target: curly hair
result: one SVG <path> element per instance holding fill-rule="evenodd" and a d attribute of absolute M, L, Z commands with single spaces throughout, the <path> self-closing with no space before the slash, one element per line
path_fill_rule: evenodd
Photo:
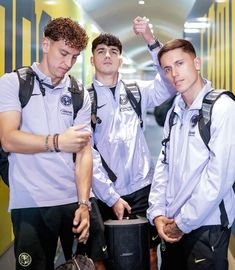
<path fill-rule="evenodd" d="M 122 51 L 122 44 L 120 40 L 115 36 L 109 33 L 101 33 L 100 35 L 93 40 L 92 45 L 92 54 L 96 48 L 99 44 L 104 44 L 108 46 L 112 46 L 117 47 L 121 55 Z"/>
<path fill-rule="evenodd" d="M 56 41 L 64 40 L 66 45 L 67 45 L 80 51 L 81 51 L 86 48 L 88 41 L 88 37 L 84 28 L 78 23 L 69 18 L 64 18 L 60 17 L 52 20 L 45 26 L 44 31 L 44 36 Z"/>

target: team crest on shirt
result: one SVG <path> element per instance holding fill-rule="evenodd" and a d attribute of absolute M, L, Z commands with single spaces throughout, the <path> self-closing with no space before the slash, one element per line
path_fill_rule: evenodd
<path fill-rule="evenodd" d="M 72 104 L 72 100 L 71 96 L 64 94 L 66 95 L 63 95 L 60 99 L 61 103 L 65 106 L 70 106 Z"/>
<path fill-rule="evenodd" d="M 120 98 L 119 101 L 120 105 L 120 109 L 121 113 L 123 111 L 128 111 L 132 110 L 132 108 L 130 104 L 130 103 L 127 102 L 129 101 L 127 95 L 125 94 L 120 94 Z"/>
<path fill-rule="evenodd" d="M 32 261 L 32 257 L 27 253 L 23 252 L 25 253 L 21 253 L 18 258 L 18 260 L 19 264 L 23 267 L 26 267 L 30 265 Z"/>

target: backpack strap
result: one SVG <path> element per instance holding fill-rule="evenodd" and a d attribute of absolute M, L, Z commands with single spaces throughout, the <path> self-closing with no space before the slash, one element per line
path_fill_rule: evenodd
<path fill-rule="evenodd" d="M 167 144 L 170 140 L 171 130 L 174 123 L 174 121 L 176 114 L 174 111 L 174 107 L 173 107 L 170 113 L 169 120 L 169 132 L 167 138 L 163 139 L 162 142 L 161 142 L 164 147 L 164 151 L 163 149 L 162 154 L 164 155 L 164 159 L 162 161 L 163 164 L 168 164 L 167 159 L 166 152 Z"/>
<path fill-rule="evenodd" d="M 91 125 L 94 132 L 96 128 L 96 123 L 101 123 L 101 120 L 98 118 L 97 120 L 97 93 L 93 83 L 92 84 L 88 89 L 87 87 L 87 90 L 90 96 L 91 104 Z"/>
<path fill-rule="evenodd" d="M 124 86 L 126 92 L 129 100 L 139 119 L 141 128 L 143 128 L 142 110 L 141 109 L 141 93 L 138 85 L 136 82 L 132 83 L 125 83 L 122 79 L 122 82 Z"/>
<path fill-rule="evenodd" d="M 73 119 L 75 119 L 79 110 L 81 109 L 83 105 L 84 95 L 84 89 L 83 85 L 76 80 L 73 76 L 69 75 L 71 83 L 71 87 L 68 87 L 68 90 L 71 94 L 72 101 L 73 105 L 74 115 L 73 114 Z"/>
<path fill-rule="evenodd" d="M 234 94 L 230 91 L 219 89 L 217 90 L 213 89 L 204 96 L 202 104 L 202 108 L 199 111 L 199 118 L 198 125 L 199 131 L 203 141 L 210 152 L 210 149 L 208 145 L 211 137 L 210 128 L 211 124 L 211 120 L 212 110 L 215 103 L 221 96 L 225 94 L 232 98 L 234 101 L 235 99 L 235 98 Z M 222 225 L 223 227 L 227 227 L 229 223 L 228 217 L 226 211 L 223 199 L 219 205 L 220 211 L 221 226 Z M 235 191 L 235 184 L 234 182 L 233 187 L 234 193 Z"/>
<path fill-rule="evenodd" d="M 33 91 L 34 85 L 35 72 L 33 71 L 31 67 L 24 67 L 14 70 L 17 73 L 19 81 L 19 98 L 21 105 L 22 108 L 24 108 L 27 104 L 31 96 Z"/>
<path fill-rule="evenodd" d="M 213 89 L 204 96 L 202 104 L 202 108 L 199 110 L 199 114 L 198 123 L 199 131 L 203 141 L 209 150 L 210 150 L 208 144 L 211 136 L 210 132 L 211 120 L 212 111 L 214 104 L 215 103 L 217 99 L 221 97 L 221 95 L 225 94 L 229 96 L 235 101 L 235 97 L 231 91 L 223 90 L 224 89 L 217 90 Z"/>
<path fill-rule="evenodd" d="M 94 134 L 96 127 L 96 123 L 101 123 L 101 119 L 98 117 L 97 116 L 97 93 L 93 83 L 92 84 L 87 90 L 90 96 L 91 104 L 91 124 Z M 102 165 L 106 171 L 110 180 L 113 182 L 115 182 L 117 178 L 117 177 L 114 173 L 109 167 L 97 148 L 96 144 L 94 144 L 94 149 L 98 151 L 101 158 Z"/>

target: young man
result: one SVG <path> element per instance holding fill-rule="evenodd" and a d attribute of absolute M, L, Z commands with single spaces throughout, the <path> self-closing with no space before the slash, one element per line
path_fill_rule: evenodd
<path fill-rule="evenodd" d="M 19 98 L 19 80 L 15 72 L 3 75 L 0 81 L 1 94 L 0 105 L 0 119 L 1 141 L 4 150 L 10 152 L 9 159 L 10 208 L 15 238 L 14 246 L 16 261 L 16 269 L 50 270 L 54 269 L 54 259 L 57 245 L 58 237 L 64 238 L 63 245 L 66 260 L 71 257 L 74 234 L 79 234 L 79 241 L 86 242 L 89 234 L 89 206 L 88 202 L 90 191 L 92 168 L 92 157 L 90 143 L 90 99 L 86 90 L 84 94 L 83 106 L 78 112 L 76 118 L 73 120 L 73 106 L 70 92 L 71 82 L 67 73 L 74 64 L 81 51 L 86 47 L 88 39 L 86 32 L 79 24 L 68 18 L 58 18 L 51 21 L 46 25 L 42 42 L 43 57 L 41 63 L 34 63 L 31 67 L 35 75 L 33 92 L 26 106 L 22 110 Z M 76 153 L 76 162 L 74 163 L 72 153 Z"/>
<path fill-rule="evenodd" d="M 159 62 L 169 80 L 179 93 L 175 100 L 173 124 L 171 128 L 170 139 L 160 155 L 156 167 L 149 199 L 148 217 L 151 223 L 155 224 L 158 234 L 165 242 L 165 251 L 162 251 L 162 263 L 161 270 L 171 270 L 175 269 L 188 270 L 203 269 L 228 270 L 227 254 L 231 227 L 235 216 L 235 198 L 232 186 L 234 181 L 235 171 L 234 163 L 235 157 L 235 143 L 234 139 L 235 121 L 235 101 L 223 94 L 215 103 L 212 111 L 210 133 L 211 138 L 207 147 L 202 139 L 198 127 L 198 117 L 204 96 L 212 89 L 211 83 L 200 76 L 200 62 L 191 43 L 183 39 L 175 39 L 165 44 L 161 49 L 158 55 Z M 169 134 L 169 111 L 164 128 L 164 135 L 166 139 Z M 227 215 L 228 225 L 223 222 L 221 217 Z M 224 205 L 224 210 L 219 209 L 222 201 Z"/>
<path fill-rule="evenodd" d="M 94 150 L 93 161 L 94 165 L 93 174 L 93 192 L 99 200 L 100 209 L 104 220 L 110 219 L 121 219 L 128 214 L 133 216 L 138 215 L 146 216 L 146 211 L 148 207 L 148 197 L 153 176 L 153 165 L 145 138 L 143 129 L 141 128 L 139 119 L 128 98 L 123 82 L 119 73 L 119 69 L 122 64 L 122 44 L 118 38 L 110 34 L 100 34 L 92 43 L 92 55 L 91 62 L 95 69 L 95 73 L 93 84 L 97 94 L 97 122 L 93 135 L 94 143 L 98 150 Z M 138 82 L 141 94 L 141 103 L 142 115 L 144 115 L 147 108 L 153 107 L 160 104 L 174 93 L 173 87 L 167 87 L 167 80 L 164 81 L 158 74 L 154 81 L 150 81 L 147 86 L 143 87 L 143 82 Z M 146 43 L 150 45 L 149 48 L 158 69 L 157 54 L 159 48 L 159 44 L 155 39 L 149 28 L 148 23 L 144 18 L 137 17 L 134 21 L 134 32 L 143 36 Z M 154 246 L 154 239 L 156 239 L 156 233 L 154 229 L 152 235 L 153 239 L 151 253 L 152 270 L 157 268 L 156 257 L 156 246 Z M 108 166 L 117 177 L 116 181 L 112 182 L 101 162 L 101 155 Z M 103 265 L 96 269 L 105 269 Z"/>

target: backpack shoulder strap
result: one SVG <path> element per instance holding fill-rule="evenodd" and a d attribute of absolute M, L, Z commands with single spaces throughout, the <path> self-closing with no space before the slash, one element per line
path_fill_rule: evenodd
<path fill-rule="evenodd" d="M 87 87 L 87 90 L 90 96 L 91 104 L 91 124 L 93 131 L 95 131 L 96 125 L 96 123 L 100 121 L 100 119 L 97 119 L 97 93 L 93 83 L 92 84 L 88 89 Z"/>
<path fill-rule="evenodd" d="M 69 75 L 71 83 L 71 87 L 68 88 L 69 92 L 70 90 L 72 100 L 74 113 L 73 118 L 74 119 L 76 118 L 78 111 L 82 108 L 83 104 L 84 96 L 84 89 L 83 85 L 76 80 L 73 76 Z"/>
<path fill-rule="evenodd" d="M 24 67 L 14 70 L 17 74 L 19 81 L 19 99 L 21 103 L 21 107 L 24 108 L 27 104 L 32 94 L 34 86 L 34 82 L 35 74 L 31 67 Z"/>
<path fill-rule="evenodd" d="M 174 123 L 174 121 L 176 113 L 174 111 L 174 107 L 173 107 L 170 113 L 169 120 L 169 130 L 167 138 L 163 139 L 162 142 L 161 142 L 164 147 L 164 150 L 162 152 L 164 156 L 164 158 L 162 162 L 162 163 L 167 164 L 169 163 L 167 163 L 166 148 L 167 144 L 170 140 L 171 130 Z"/>
<path fill-rule="evenodd" d="M 211 136 L 210 132 L 211 120 L 212 110 L 215 103 L 221 96 L 221 95 L 225 94 L 229 96 L 235 101 L 235 97 L 232 92 L 225 90 L 222 89 L 218 90 L 213 89 L 204 96 L 202 104 L 202 108 L 199 111 L 199 120 L 198 125 L 200 134 L 206 146 L 207 146 L 208 150 L 210 150 L 208 144 Z M 223 227 L 227 227 L 229 223 L 223 199 L 219 205 L 219 206 L 221 214 L 220 213 L 221 224 Z M 233 186 L 234 192 L 235 190 L 235 183 Z"/>
<path fill-rule="evenodd" d="M 139 119 L 141 128 L 143 128 L 142 110 L 141 109 L 141 93 L 138 85 L 136 82 L 130 83 L 126 83 L 122 80 L 123 85 L 124 83 L 125 90 L 127 94 L 127 96 L 131 104 L 137 115 Z"/>
<path fill-rule="evenodd" d="M 217 99 L 221 97 L 221 95 L 225 94 L 229 96 L 235 101 L 235 97 L 231 91 L 223 90 L 224 89 L 217 90 L 213 89 L 204 96 L 202 104 L 202 108 L 199 111 L 199 116 L 198 125 L 200 134 L 204 142 L 208 149 L 209 149 L 208 144 L 210 139 L 211 133 L 210 135 L 211 118 L 212 110 L 214 105 L 217 100 Z"/>

